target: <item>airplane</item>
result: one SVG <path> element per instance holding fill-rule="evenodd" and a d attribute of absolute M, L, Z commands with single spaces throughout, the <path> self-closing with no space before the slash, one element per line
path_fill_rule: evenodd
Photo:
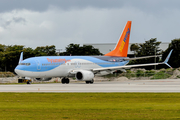
<path fill-rule="evenodd" d="M 125 71 L 125 69 L 134 67 L 147 66 L 157 65 L 161 64 L 165 64 L 170 67 L 172 67 L 167 63 L 172 52 L 172 49 L 170 52 L 165 61 L 160 63 L 137 64 L 135 65 L 127 65 L 131 59 L 132 60 L 141 59 L 153 57 L 158 57 L 156 56 L 150 56 L 131 58 L 127 57 L 128 48 L 130 35 L 131 27 L 131 21 L 127 21 L 127 22 L 118 42 L 117 41 L 116 47 L 112 51 L 108 53 L 103 56 L 43 56 L 27 58 L 28 59 L 23 60 L 23 53 L 22 51 L 20 57 L 19 62 L 20 63 L 16 66 L 15 71 L 20 77 L 27 77 L 42 81 L 46 81 L 49 80 L 54 77 L 58 77 L 62 78 L 61 80 L 62 84 L 69 84 L 70 81 L 69 78 L 75 78 L 80 81 L 84 81 L 88 84 L 93 84 L 95 75 L 105 75 L 110 74 L 118 70 Z"/>

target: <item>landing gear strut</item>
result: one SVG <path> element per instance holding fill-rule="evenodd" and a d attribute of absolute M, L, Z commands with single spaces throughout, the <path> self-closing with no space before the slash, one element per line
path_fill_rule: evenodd
<path fill-rule="evenodd" d="M 91 81 L 86 81 L 86 84 L 93 84 L 94 82 L 93 78 Z"/>
<path fill-rule="evenodd" d="M 67 83 L 65 84 L 69 84 L 69 79 L 67 78 L 62 78 L 61 83 L 63 84 Z"/>

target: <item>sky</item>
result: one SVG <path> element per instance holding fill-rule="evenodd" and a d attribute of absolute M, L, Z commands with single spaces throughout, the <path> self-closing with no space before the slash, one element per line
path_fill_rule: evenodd
<path fill-rule="evenodd" d="M 67 46 L 72 43 L 81 45 L 85 44 L 110 43 L 117 43 L 123 29 L 127 21 L 132 21 L 130 40 L 130 43 L 143 43 L 148 40 L 152 38 L 157 38 L 157 41 L 166 42 L 170 43 L 172 39 L 180 38 L 179 30 L 180 26 L 180 0 L 0 0 L 0 44 L 9 45 L 23 45 L 26 47 L 30 47 L 34 49 L 39 46 L 54 45 L 56 46 L 56 49 L 62 49 L 63 52 Z"/>

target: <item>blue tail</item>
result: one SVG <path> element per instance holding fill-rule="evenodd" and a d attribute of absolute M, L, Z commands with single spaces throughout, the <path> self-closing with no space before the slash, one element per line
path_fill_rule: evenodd
<path fill-rule="evenodd" d="M 174 49 L 172 49 L 163 63 L 170 67 L 171 69 L 172 67 L 166 62 L 168 62 L 173 50 Z"/>

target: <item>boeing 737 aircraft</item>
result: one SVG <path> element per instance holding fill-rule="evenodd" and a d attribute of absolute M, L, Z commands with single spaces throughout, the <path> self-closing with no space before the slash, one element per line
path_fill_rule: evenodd
<path fill-rule="evenodd" d="M 93 80 L 95 75 L 103 75 L 110 74 L 116 71 L 116 70 L 120 70 L 125 71 L 126 68 L 136 67 L 143 66 L 149 66 L 154 65 L 165 64 L 169 66 L 170 67 L 171 66 L 167 63 L 172 52 L 172 49 L 170 52 L 168 56 L 164 62 L 160 63 L 139 64 L 137 65 L 126 65 L 130 61 L 128 60 L 144 59 L 142 58 L 157 57 L 155 56 L 151 56 L 132 58 L 128 58 L 127 56 L 129 40 L 130 36 L 131 26 L 131 21 L 128 21 L 124 29 L 116 46 L 114 50 L 108 53 L 103 56 L 46 56 L 34 57 L 23 60 L 23 53 L 21 53 L 21 54 L 18 66 L 15 68 L 15 72 L 21 77 L 29 77 L 38 80 L 49 80 L 54 77 L 59 77 L 63 79 L 61 81 L 64 85 L 64 83 L 68 84 L 69 82 L 69 78 L 74 76 L 77 80 L 84 81 L 87 83 L 91 83 L 91 84 L 95 81 Z"/>

